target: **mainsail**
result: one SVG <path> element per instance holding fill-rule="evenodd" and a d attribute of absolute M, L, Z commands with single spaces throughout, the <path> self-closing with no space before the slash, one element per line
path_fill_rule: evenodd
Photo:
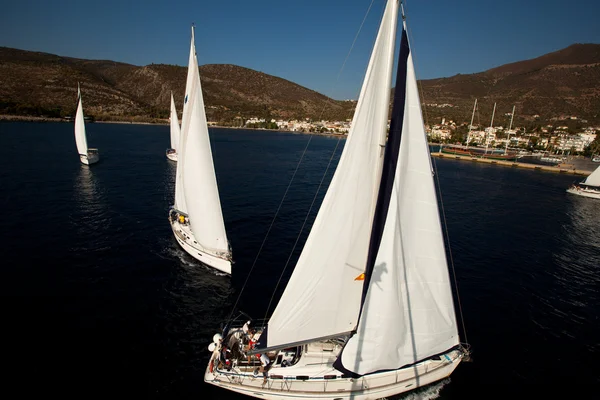
<path fill-rule="evenodd" d="M 583 182 L 585 185 L 594 186 L 600 186 L 600 167 L 599 167 L 589 175 Z"/>
<path fill-rule="evenodd" d="M 219 195 L 215 173 L 199 73 L 197 59 L 195 54 L 194 37 L 192 30 L 192 41 L 184 110 L 182 125 L 182 140 L 179 156 L 184 155 L 178 161 L 178 174 L 181 170 L 181 181 L 183 192 L 183 201 L 187 210 L 178 209 L 189 214 L 191 228 L 197 243 L 210 253 L 228 252 L 229 246 L 225 230 Z M 180 200 L 177 196 L 177 182 L 176 184 L 176 199 L 178 208 Z"/>
<path fill-rule="evenodd" d="M 422 116 L 415 74 L 406 33 L 404 26 L 399 61 L 394 109 L 399 115 L 392 116 L 390 137 L 400 127 L 399 148 L 388 148 L 389 153 L 397 152 L 395 168 L 389 179 L 393 182 L 388 193 L 381 191 L 380 196 L 387 196 L 387 200 L 380 203 L 387 208 L 379 243 L 374 243 L 371 249 L 376 256 L 372 271 L 368 275 L 365 297 L 357 331 L 348 341 L 336 366 L 360 375 L 382 370 L 397 369 L 443 352 L 460 343 L 455 316 L 450 282 L 429 151 Z M 374 236 L 379 233 L 374 229 Z"/>
<path fill-rule="evenodd" d="M 77 149 L 79 154 L 87 156 L 88 152 L 88 147 L 87 142 L 83 111 L 81 95 L 79 84 L 78 85 L 78 104 L 76 112 L 75 121 L 75 136 Z"/>
<path fill-rule="evenodd" d="M 389 1 L 386 7 L 365 77 L 348 137 L 335 173 L 294 271 L 268 325 L 266 341 L 263 336 L 256 347 L 280 347 L 292 343 L 299 343 L 349 332 L 356 328 L 360 308 L 363 283 L 360 277 L 365 270 L 372 221 L 375 208 L 381 172 L 385 142 L 397 20 L 397 1 Z"/>
<path fill-rule="evenodd" d="M 171 93 L 171 102 L 170 125 L 170 133 L 171 149 L 178 150 L 179 148 L 180 128 L 179 121 L 176 109 L 172 92 Z"/>

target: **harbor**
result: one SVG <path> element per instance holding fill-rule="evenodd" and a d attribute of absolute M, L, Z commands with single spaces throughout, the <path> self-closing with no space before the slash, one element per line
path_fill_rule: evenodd
<path fill-rule="evenodd" d="M 531 162 L 525 162 L 513 160 L 504 160 L 482 157 L 475 155 L 463 155 L 447 153 L 443 153 L 438 150 L 430 152 L 432 157 L 451 159 L 497 165 L 514 168 L 520 168 L 573 175 L 588 176 L 598 165 L 587 158 L 575 157 L 554 165 L 548 165 L 538 164 Z M 522 156 L 518 159 L 524 159 L 528 156 Z"/>

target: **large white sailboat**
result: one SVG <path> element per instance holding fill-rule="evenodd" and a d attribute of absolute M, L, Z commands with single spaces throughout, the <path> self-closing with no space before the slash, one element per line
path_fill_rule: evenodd
<path fill-rule="evenodd" d="M 75 123 L 74 127 L 76 144 L 81 162 L 87 165 L 93 164 L 99 161 L 99 153 L 97 148 L 88 148 L 87 141 L 81 94 L 79 83 L 78 84 L 78 104 L 75 119 Z"/>
<path fill-rule="evenodd" d="M 173 161 L 177 162 L 178 159 L 177 154 L 177 150 L 179 147 L 179 142 L 181 131 L 178 117 L 176 109 L 172 92 L 171 93 L 171 101 L 170 124 L 170 138 L 171 148 L 167 149 L 166 154 L 167 158 Z"/>
<path fill-rule="evenodd" d="M 251 341 L 245 333 L 247 326 L 239 326 L 236 319 L 229 321 L 222 333 L 216 333 L 209 348 L 212 353 L 204 378 L 205 382 L 253 397 L 268 399 L 377 399 L 412 390 L 447 377 L 469 355 L 468 346 L 460 343 L 429 148 L 427 143 L 413 62 L 404 21 L 390 130 L 386 142 L 386 130 L 398 16 L 399 0 L 388 0 L 366 74 L 350 131 L 336 170 L 292 275 L 269 321 L 251 321 L 256 330 Z M 259 355 L 266 368 L 257 368 L 255 356 Z"/>
<path fill-rule="evenodd" d="M 600 199 L 600 167 L 598 167 L 583 181 L 578 184 L 574 184 L 566 191 L 569 193 L 586 197 Z"/>
<path fill-rule="evenodd" d="M 169 212 L 169 219 L 175 238 L 185 251 L 204 264 L 231 275 L 231 251 L 226 234 L 213 162 L 200 79 L 194 39 L 194 27 L 192 27 L 192 34 L 181 129 L 175 187 L 175 201 Z"/>

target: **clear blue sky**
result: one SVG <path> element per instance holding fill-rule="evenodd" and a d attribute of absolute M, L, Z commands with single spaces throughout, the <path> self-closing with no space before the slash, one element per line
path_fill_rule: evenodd
<path fill-rule="evenodd" d="M 375 0 L 361 34 L 340 78 L 335 81 L 371 0 L 182 0 L 178 1 L 132 0 L 59 0 L 0 0 L 0 45 L 86 59 L 107 59 L 139 65 L 154 63 L 187 65 L 191 22 L 196 24 L 196 43 L 200 64 L 227 63 L 243 66 L 284 78 L 338 99 L 356 98 L 385 1 Z M 532 58 L 578 43 L 600 43 L 600 0 L 407 0 L 406 5 L 410 36 L 419 80 L 477 72 L 507 63 Z"/>

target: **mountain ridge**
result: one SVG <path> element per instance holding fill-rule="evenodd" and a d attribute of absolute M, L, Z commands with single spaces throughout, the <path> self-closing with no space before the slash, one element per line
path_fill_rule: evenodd
<path fill-rule="evenodd" d="M 81 83 L 85 112 L 99 119 L 156 118 L 168 118 L 171 90 L 180 114 L 187 71 L 186 67 L 164 64 L 140 66 L 109 60 L 89 60 L 10 48 L 0 46 L 0 113 L 27 115 L 72 115 L 75 111 L 77 82 Z M 569 114 L 596 123 L 600 122 L 600 44 L 576 43 L 566 48 L 531 59 L 506 64 L 473 74 L 458 74 L 451 77 L 421 80 L 422 98 L 429 123 L 443 117 L 461 121 L 470 120 L 474 99 L 478 98 L 478 116 L 482 123 L 490 118 L 494 101 L 498 103 L 497 116 L 511 112 L 513 104 L 517 107 L 515 123 L 539 120 L 547 121 Z M 227 124 L 238 124 L 250 117 L 285 119 L 314 119 L 344 120 L 351 118 L 355 101 L 336 100 L 285 79 L 232 64 L 208 64 L 199 66 L 208 119 Z"/>

